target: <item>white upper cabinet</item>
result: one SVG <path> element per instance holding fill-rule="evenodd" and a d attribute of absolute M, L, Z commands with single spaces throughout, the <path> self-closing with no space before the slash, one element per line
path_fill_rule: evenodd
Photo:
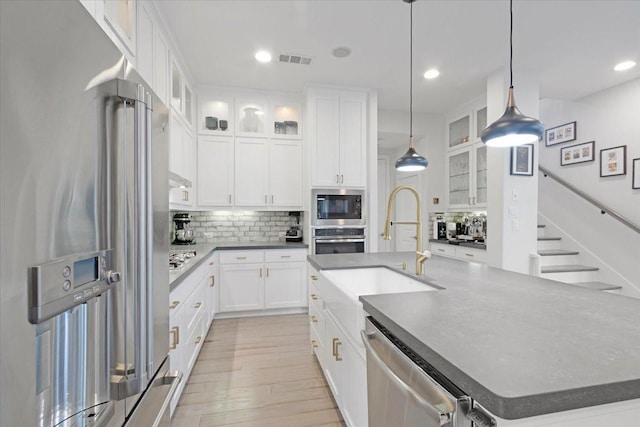
<path fill-rule="evenodd" d="M 175 60 L 171 62 L 171 105 L 178 113 L 183 114 L 184 103 L 183 96 L 183 86 L 184 82 L 182 73 L 180 69 Z"/>
<path fill-rule="evenodd" d="M 268 136 L 267 129 L 267 124 L 269 119 L 268 112 L 268 103 L 266 99 L 256 98 L 250 99 L 236 99 L 236 136 L 247 136 L 264 137 Z"/>
<path fill-rule="evenodd" d="M 102 5 L 103 15 L 104 21 L 122 44 L 135 59 L 136 53 L 136 2 L 132 0 L 103 0 Z"/>
<path fill-rule="evenodd" d="M 225 137 L 205 136 L 199 136 L 197 146 L 197 199 L 199 207 L 231 207 L 233 202 L 234 156 L 234 142 L 232 138 Z"/>
<path fill-rule="evenodd" d="M 155 52 L 154 47 L 154 24 L 153 13 L 150 4 L 146 2 L 140 2 L 137 17 L 137 31 L 136 68 L 138 72 L 144 80 L 155 88 L 153 77 L 154 57 Z"/>
<path fill-rule="evenodd" d="M 163 36 L 161 35 L 159 30 L 156 30 L 154 40 L 154 45 L 153 49 L 154 53 L 153 62 L 153 87 L 156 93 L 162 102 L 168 105 L 169 71 L 169 47 Z"/>
<path fill-rule="evenodd" d="M 260 207 L 267 206 L 269 199 L 268 176 L 268 140 L 264 139 L 246 138 L 236 138 L 235 145 L 235 206 L 249 206 Z"/>
<path fill-rule="evenodd" d="M 480 106 L 476 108 L 471 108 L 462 114 L 450 116 L 447 126 L 447 142 L 448 148 L 446 169 L 447 173 L 448 199 L 448 208 L 453 209 L 467 209 L 486 208 L 487 200 L 487 148 L 481 141 L 480 136 L 487 123 L 486 107 Z"/>
<path fill-rule="evenodd" d="M 339 91 L 315 89 L 309 92 L 308 104 L 309 112 L 309 130 L 311 154 L 312 179 L 311 186 L 322 187 L 366 187 L 366 164 L 367 116 L 367 94 L 363 92 Z"/>
<path fill-rule="evenodd" d="M 271 208 L 301 208 L 303 203 L 302 198 L 302 146 L 300 141 L 271 140 L 269 144 L 269 190 L 270 196 L 268 201 Z"/>

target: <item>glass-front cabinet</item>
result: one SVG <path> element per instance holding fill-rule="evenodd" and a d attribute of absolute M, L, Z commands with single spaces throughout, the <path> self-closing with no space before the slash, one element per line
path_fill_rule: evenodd
<path fill-rule="evenodd" d="M 244 136 L 267 137 L 268 109 L 268 103 L 266 99 L 236 99 L 236 136 Z"/>
<path fill-rule="evenodd" d="M 478 108 L 471 108 L 464 114 L 452 115 L 447 125 L 448 162 L 447 163 L 448 205 L 449 209 L 466 209 L 485 208 L 487 203 L 487 148 L 480 138 L 482 131 L 487 125 L 487 108 L 483 106 Z"/>
<path fill-rule="evenodd" d="M 302 132 L 301 124 L 302 110 L 300 103 L 275 99 L 270 101 L 270 108 L 271 112 L 270 117 L 270 136 L 279 139 L 297 139 L 301 138 Z"/>
<path fill-rule="evenodd" d="M 232 136 L 234 132 L 234 122 L 233 118 L 234 106 L 233 99 L 229 97 L 219 96 L 215 96 L 199 95 L 198 114 L 198 121 L 197 128 L 199 134 L 211 135 Z"/>

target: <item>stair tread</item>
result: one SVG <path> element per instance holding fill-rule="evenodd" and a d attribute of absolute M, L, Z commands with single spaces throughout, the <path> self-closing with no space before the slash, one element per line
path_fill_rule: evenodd
<path fill-rule="evenodd" d="M 561 240 L 561 237 L 538 237 L 537 240 L 540 241 L 548 241 Z"/>
<path fill-rule="evenodd" d="M 576 255 L 580 253 L 577 251 L 558 249 L 552 249 L 550 250 L 538 250 L 538 254 L 541 256 L 557 256 L 572 255 Z"/>
<path fill-rule="evenodd" d="M 541 268 L 541 273 L 557 273 L 570 272 L 591 271 L 597 271 L 600 269 L 597 267 L 581 265 L 555 265 L 553 266 L 545 266 Z"/>
<path fill-rule="evenodd" d="M 598 290 L 613 290 L 622 289 L 622 286 L 612 284 L 603 282 L 595 281 L 592 281 L 588 282 L 582 282 L 572 283 L 575 285 L 587 288 Z"/>

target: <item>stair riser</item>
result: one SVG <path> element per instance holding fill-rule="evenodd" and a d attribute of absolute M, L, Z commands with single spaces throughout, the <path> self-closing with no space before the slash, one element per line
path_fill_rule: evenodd
<path fill-rule="evenodd" d="M 540 256 L 540 265 L 544 267 L 544 266 L 567 265 L 574 265 L 579 264 L 577 255 L 564 255 L 560 256 Z"/>
<path fill-rule="evenodd" d="M 563 249 L 562 248 L 562 240 L 549 240 L 545 241 L 537 241 L 537 246 L 538 250 Z"/>
<path fill-rule="evenodd" d="M 545 237 L 545 228 L 537 228 L 537 237 Z"/>
<path fill-rule="evenodd" d="M 550 273 L 542 273 L 541 277 L 549 279 L 563 282 L 568 283 L 572 283 L 592 281 L 596 281 L 598 277 L 597 271 L 581 271 L 579 272 L 572 272 Z"/>

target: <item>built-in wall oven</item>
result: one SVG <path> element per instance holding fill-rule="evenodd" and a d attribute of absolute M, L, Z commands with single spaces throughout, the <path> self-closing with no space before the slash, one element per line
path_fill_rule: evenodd
<path fill-rule="evenodd" d="M 313 234 L 312 239 L 312 250 L 313 254 L 327 254 L 350 253 L 363 253 L 366 249 L 366 238 L 365 227 L 314 227 L 312 230 Z"/>
<path fill-rule="evenodd" d="M 365 329 L 361 334 L 366 349 L 369 427 L 385 427 L 389 426 L 406 427 L 420 426 L 427 427 L 496 427 L 496 421 L 475 404 L 472 399 L 457 387 L 371 317 L 365 319 Z"/>
<path fill-rule="evenodd" d="M 366 223 L 365 218 L 364 191 L 360 190 L 334 189 L 314 189 L 312 192 L 312 225 L 317 226 L 364 226 Z"/>

